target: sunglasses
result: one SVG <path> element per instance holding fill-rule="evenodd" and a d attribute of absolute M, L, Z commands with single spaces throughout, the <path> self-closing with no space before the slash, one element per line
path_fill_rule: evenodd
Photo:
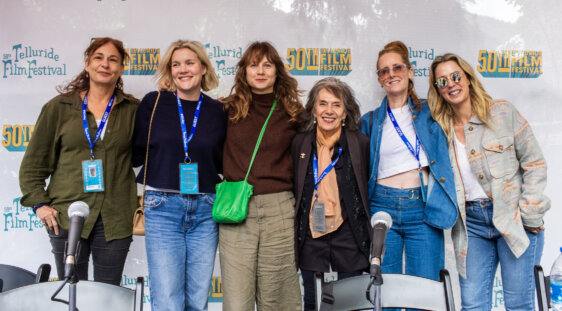
<path fill-rule="evenodd" d="M 434 84 L 440 89 L 444 88 L 448 86 L 448 79 L 445 77 L 439 77 Z M 459 83 L 461 80 L 462 76 L 461 72 L 455 71 L 450 76 L 450 80 L 455 83 Z"/>
<path fill-rule="evenodd" d="M 382 79 L 386 79 L 390 73 L 391 69 L 393 73 L 397 74 L 401 74 L 405 72 L 409 67 L 408 65 L 404 64 L 396 64 L 391 67 L 392 68 L 386 67 L 382 68 L 376 71 L 378 77 Z"/>

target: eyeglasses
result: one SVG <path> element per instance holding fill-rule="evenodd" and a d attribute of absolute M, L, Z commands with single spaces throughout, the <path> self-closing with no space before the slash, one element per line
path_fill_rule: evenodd
<path fill-rule="evenodd" d="M 396 64 L 391 67 L 393 68 L 385 67 L 380 69 L 376 71 L 379 78 L 384 79 L 386 79 L 390 73 L 391 69 L 394 74 L 400 74 L 404 73 L 409 66 L 405 64 Z"/>
<path fill-rule="evenodd" d="M 434 84 L 440 89 L 444 88 L 448 86 L 448 79 L 445 77 L 439 77 Z M 459 83 L 461 80 L 462 76 L 461 72 L 457 71 L 454 71 L 450 76 L 450 80 L 455 83 Z"/>

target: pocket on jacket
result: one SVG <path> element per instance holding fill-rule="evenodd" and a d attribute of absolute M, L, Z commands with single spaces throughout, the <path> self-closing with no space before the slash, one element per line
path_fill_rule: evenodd
<path fill-rule="evenodd" d="M 505 136 L 487 140 L 483 142 L 483 146 L 484 154 L 491 176 L 495 178 L 501 178 L 515 173 L 518 167 L 518 163 L 514 148 L 514 137 L 510 136 Z"/>
<path fill-rule="evenodd" d="M 159 207 L 165 200 L 165 196 L 158 192 L 146 192 L 144 200 L 144 208 L 152 209 L 155 208 Z"/>

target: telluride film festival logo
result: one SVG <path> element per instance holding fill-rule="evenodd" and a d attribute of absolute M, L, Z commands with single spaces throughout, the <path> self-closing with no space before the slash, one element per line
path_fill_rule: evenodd
<path fill-rule="evenodd" d="M 3 53 L 2 59 L 3 67 L 2 78 L 6 79 L 10 77 L 24 77 L 30 79 L 37 76 L 63 76 L 67 74 L 66 64 L 60 62 L 60 56 L 52 47 L 48 48 L 38 48 L 34 46 L 19 43 L 12 46 L 8 53 Z"/>

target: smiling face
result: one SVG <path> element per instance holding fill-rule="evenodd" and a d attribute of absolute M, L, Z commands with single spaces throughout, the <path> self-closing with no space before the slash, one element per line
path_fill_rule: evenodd
<path fill-rule="evenodd" d="M 246 78 L 247 82 L 251 88 L 251 91 L 256 94 L 267 94 L 272 93 L 274 89 L 274 85 L 277 77 L 275 65 L 268 60 L 264 55 L 263 58 L 258 62 L 255 60 L 251 62 L 246 68 Z"/>
<path fill-rule="evenodd" d="M 439 64 L 435 69 L 435 78 L 436 80 L 442 77 L 447 80 L 447 86 L 438 89 L 438 91 L 445 101 L 451 105 L 461 105 L 470 104 L 470 83 L 465 73 L 459 65 L 454 61 L 447 61 Z M 450 76 L 455 72 L 461 72 L 461 78 L 459 82 L 454 82 Z"/>
<path fill-rule="evenodd" d="M 88 72 L 90 79 L 90 83 L 105 85 L 115 86 L 118 80 L 124 71 L 123 60 L 116 47 L 111 43 L 106 43 L 93 52 L 91 56 L 86 59 L 85 63 L 84 70 Z"/>
<path fill-rule="evenodd" d="M 175 85 L 178 92 L 178 96 L 183 99 L 190 100 L 197 100 L 199 97 L 201 89 L 201 84 L 203 76 L 207 71 L 206 67 L 201 62 L 196 53 L 187 48 L 181 48 L 173 52 L 170 63 L 171 69 L 172 80 Z"/>
<path fill-rule="evenodd" d="M 325 88 L 319 91 L 315 105 L 314 104 L 313 114 L 317 121 L 317 127 L 326 134 L 330 134 L 340 129 L 342 125 L 342 121 L 347 115 L 345 111 L 345 106 L 342 100 L 341 100 Z"/>
<path fill-rule="evenodd" d="M 403 70 L 398 70 L 398 72 L 393 69 L 398 69 L 401 65 L 405 65 L 400 54 L 392 52 L 388 52 L 379 57 L 377 65 L 379 72 L 383 69 L 388 69 L 388 75 L 378 77 L 378 81 L 389 96 L 399 96 L 407 94 L 409 79 L 413 79 L 413 70 L 410 68 L 402 67 Z"/>

